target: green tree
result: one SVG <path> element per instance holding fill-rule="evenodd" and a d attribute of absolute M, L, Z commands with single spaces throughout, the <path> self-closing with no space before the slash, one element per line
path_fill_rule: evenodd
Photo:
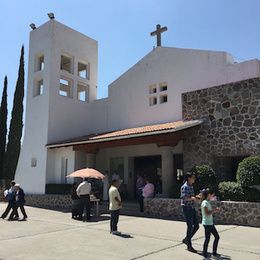
<path fill-rule="evenodd" d="M 21 51 L 20 62 L 17 81 L 15 90 L 13 103 L 12 114 L 9 131 L 7 148 L 6 150 L 4 166 L 4 179 L 12 179 L 14 178 L 20 152 L 23 123 L 23 110 L 24 88 L 24 46 L 22 46 Z"/>
<path fill-rule="evenodd" d="M 4 178 L 3 177 L 3 174 L 4 160 L 6 144 L 7 126 L 7 117 L 8 113 L 7 104 L 7 84 L 8 86 L 7 76 L 5 76 L 4 82 L 4 86 L 3 91 L 1 104 L 0 111 L 0 179 Z"/>

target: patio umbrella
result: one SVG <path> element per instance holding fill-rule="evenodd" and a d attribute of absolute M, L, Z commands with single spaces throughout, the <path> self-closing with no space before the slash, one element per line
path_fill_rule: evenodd
<path fill-rule="evenodd" d="M 103 179 L 106 177 L 103 174 L 96 170 L 92 168 L 83 168 L 85 169 L 81 169 L 74 172 L 68 175 L 67 176 L 67 177 L 74 178 L 74 177 L 87 178 Z"/>

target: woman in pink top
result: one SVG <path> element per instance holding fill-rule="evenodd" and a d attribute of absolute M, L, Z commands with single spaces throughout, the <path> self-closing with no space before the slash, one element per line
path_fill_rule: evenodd
<path fill-rule="evenodd" d="M 144 198 L 153 198 L 154 196 L 154 191 L 155 189 L 154 184 L 151 183 L 149 179 L 146 180 L 146 185 L 144 187 L 142 191 L 142 194 Z"/>

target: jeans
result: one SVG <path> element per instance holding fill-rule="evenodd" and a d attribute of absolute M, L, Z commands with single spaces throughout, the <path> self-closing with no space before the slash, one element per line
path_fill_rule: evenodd
<path fill-rule="evenodd" d="M 217 253 L 217 248 L 219 240 L 219 235 L 214 225 L 204 225 L 205 233 L 205 239 L 203 247 L 203 253 L 204 257 L 207 257 L 207 254 L 208 244 L 210 240 L 210 236 L 212 233 L 215 238 L 213 244 L 213 255 L 216 255 Z"/>
<path fill-rule="evenodd" d="M 112 210 L 111 212 L 110 227 L 110 232 L 117 231 L 117 226 L 119 219 L 119 212 L 121 211 L 117 210 Z"/>
<path fill-rule="evenodd" d="M 191 239 L 195 234 L 199 228 L 199 224 L 197 216 L 196 210 L 190 206 L 182 206 L 184 215 L 186 220 L 187 227 L 186 238 L 185 238 L 188 248 L 192 247 Z"/>
<path fill-rule="evenodd" d="M 86 208 L 86 214 L 83 219 L 84 221 L 86 220 L 90 220 L 90 195 L 80 195 L 80 201 L 82 209 L 83 214 Z"/>

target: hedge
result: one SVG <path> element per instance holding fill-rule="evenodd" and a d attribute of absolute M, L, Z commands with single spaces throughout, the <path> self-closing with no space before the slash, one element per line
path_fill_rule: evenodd
<path fill-rule="evenodd" d="M 222 182 L 218 184 L 218 189 L 221 201 L 222 200 L 226 200 L 239 201 L 243 201 L 245 198 L 245 194 L 243 189 L 241 185 L 235 182 Z"/>
<path fill-rule="evenodd" d="M 243 187 L 250 187 L 255 185 L 259 185 L 260 187 L 260 156 L 253 156 L 255 157 L 250 157 L 246 158 L 241 162 L 239 164 L 237 172 L 237 182 Z"/>

